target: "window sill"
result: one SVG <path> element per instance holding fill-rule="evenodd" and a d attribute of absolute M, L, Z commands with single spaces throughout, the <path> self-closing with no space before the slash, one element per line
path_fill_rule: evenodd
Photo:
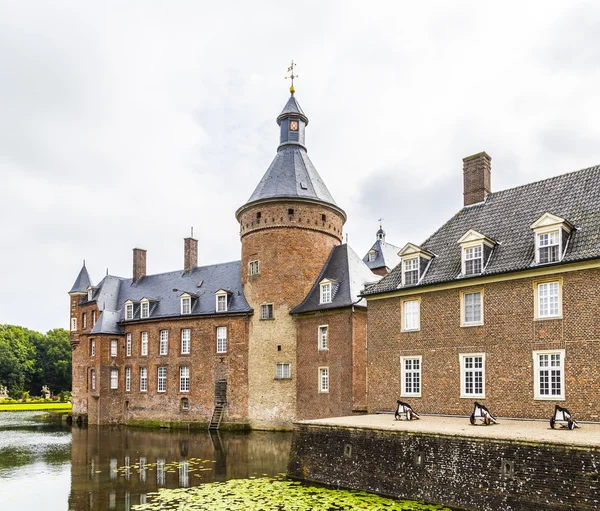
<path fill-rule="evenodd" d="M 567 399 L 563 396 L 535 396 L 534 399 L 536 401 L 564 401 Z"/>
<path fill-rule="evenodd" d="M 219 356 L 227 355 L 227 352 L 216 352 L 216 355 Z"/>
<path fill-rule="evenodd" d="M 275 377 L 274 380 L 275 381 L 288 381 L 292 380 L 292 377 L 283 378 L 279 378 Z"/>
<path fill-rule="evenodd" d="M 419 328 L 415 328 L 417 329 L 401 329 L 401 333 L 407 333 L 416 332 L 420 332 L 421 329 Z"/>
<path fill-rule="evenodd" d="M 563 318 L 562 314 L 557 316 L 539 317 L 534 318 L 534 321 L 539 321 L 558 320 L 562 320 Z"/>
<path fill-rule="evenodd" d="M 328 352 L 329 350 L 329 348 L 318 348 L 318 351 L 321 352 Z"/>
<path fill-rule="evenodd" d="M 329 391 L 319 390 L 319 392 L 317 393 L 322 394 L 329 394 Z"/>
<path fill-rule="evenodd" d="M 471 323 L 463 323 L 460 325 L 462 329 L 463 328 L 476 327 L 480 326 L 484 326 L 484 323 L 482 322 L 475 322 Z"/>
<path fill-rule="evenodd" d="M 461 394 L 460 397 L 462 399 L 486 399 L 485 394 L 475 394 L 469 395 L 465 394 Z"/>
<path fill-rule="evenodd" d="M 412 398 L 420 398 L 422 397 L 421 393 L 415 394 L 417 393 L 413 394 L 401 393 L 401 396 L 399 397 Z"/>
<path fill-rule="evenodd" d="M 276 318 L 260 318 L 260 321 L 272 321 Z"/>

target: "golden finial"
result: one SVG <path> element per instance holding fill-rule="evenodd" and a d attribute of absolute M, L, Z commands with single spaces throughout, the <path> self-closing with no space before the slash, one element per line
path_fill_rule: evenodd
<path fill-rule="evenodd" d="M 293 95 L 295 91 L 294 84 L 294 79 L 298 77 L 300 75 L 294 74 L 294 70 L 296 66 L 296 65 L 292 59 L 290 67 L 289 66 L 287 70 L 289 74 L 290 72 L 289 76 L 286 76 L 285 79 L 291 79 L 290 93 Z"/>
<path fill-rule="evenodd" d="M 381 218 L 378 220 L 380 224 L 380 229 L 382 229 L 382 222 L 384 219 L 385 218 Z"/>

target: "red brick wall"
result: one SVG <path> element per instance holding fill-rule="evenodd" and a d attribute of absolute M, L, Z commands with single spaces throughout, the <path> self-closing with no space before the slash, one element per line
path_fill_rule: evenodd
<path fill-rule="evenodd" d="M 74 353 L 74 378 L 77 372 L 77 399 L 88 403 L 89 423 L 125 422 L 131 420 L 194 421 L 209 421 L 214 408 L 215 381 L 223 379 L 227 380 L 227 405 L 223 421 L 242 422 L 247 420 L 247 376 L 248 318 L 240 316 L 224 316 L 218 317 L 177 319 L 130 324 L 126 326 L 125 333 L 132 333 L 132 357 L 126 357 L 126 335 L 83 335 Z M 216 354 L 216 330 L 218 326 L 227 326 L 227 354 Z M 190 370 L 190 392 L 179 392 L 179 370 L 180 366 L 188 366 Z M 191 328 L 191 354 L 181 354 L 181 331 L 185 328 Z M 158 367 L 167 367 L 167 390 L 163 393 L 157 391 Z M 169 334 L 168 355 L 159 355 L 159 342 L 160 330 L 167 330 Z M 114 367 L 119 369 L 119 390 L 110 390 L 110 370 Z M 140 392 L 140 367 L 148 368 L 148 391 Z M 140 356 L 141 331 L 148 331 L 148 356 Z M 96 393 L 89 391 L 89 369 L 96 367 L 97 376 Z M 131 391 L 125 392 L 125 371 L 127 367 L 131 367 Z M 118 354 L 116 358 L 110 356 L 111 339 L 118 339 Z M 89 341 L 92 337 L 96 343 L 96 354 L 93 358 L 89 353 Z M 189 411 L 181 410 L 181 400 L 184 396 L 189 399 Z"/>
<path fill-rule="evenodd" d="M 428 413 L 471 414 L 474 398 L 460 398 L 460 377 L 459 354 L 484 352 L 486 356 L 485 403 L 495 415 L 530 418 L 548 418 L 553 410 L 555 401 L 534 400 L 534 377 L 533 350 L 565 349 L 565 400 L 559 403 L 569 408 L 579 419 L 600 420 L 600 301 L 598 293 L 600 282 L 600 270 L 581 270 L 555 275 L 563 281 L 563 319 L 534 321 L 534 285 L 537 278 L 524 278 L 472 287 L 484 289 L 484 326 L 460 327 L 460 288 L 412 295 L 421 297 L 421 329 L 417 332 L 401 332 L 400 297 L 369 301 L 368 327 L 369 335 L 368 360 L 368 406 L 370 412 L 393 409 L 400 396 L 400 356 L 422 355 L 422 398 L 405 397 L 417 411 Z"/>
<path fill-rule="evenodd" d="M 364 384 L 364 376 L 366 324 L 366 314 L 361 310 L 353 311 L 349 308 L 340 310 L 300 316 L 296 318 L 298 335 L 296 372 L 297 382 L 297 418 L 301 420 L 337 416 L 351 415 L 356 405 L 365 405 Z M 329 393 L 319 392 L 318 367 L 329 367 Z M 328 350 L 319 350 L 318 328 L 322 325 L 328 325 Z"/>

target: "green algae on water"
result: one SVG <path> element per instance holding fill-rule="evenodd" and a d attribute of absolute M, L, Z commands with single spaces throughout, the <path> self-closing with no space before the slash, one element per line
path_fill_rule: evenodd
<path fill-rule="evenodd" d="M 373 511 L 377 510 L 400 511 L 452 511 L 446 507 L 426 504 L 414 501 L 396 500 L 360 491 L 338 490 L 304 485 L 299 482 L 280 478 L 233 479 L 226 482 L 209 483 L 190 488 L 164 489 L 149 494 L 149 503 L 131 507 L 136 511 L 180 510 L 193 511 L 345 511 L 358 510 Z"/>

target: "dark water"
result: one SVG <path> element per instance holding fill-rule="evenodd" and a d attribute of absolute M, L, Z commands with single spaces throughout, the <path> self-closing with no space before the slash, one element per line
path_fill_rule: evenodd
<path fill-rule="evenodd" d="M 218 433 L 136 429 L 119 427 L 72 427 L 43 422 L 39 412 L 1 412 L 0 417 L 0 510 L 19 510 L 41 509 L 45 511 L 126 510 L 144 500 L 144 496 L 160 487 L 172 488 L 194 486 L 202 483 L 266 475 L 275 476 L 286 471 L 291 442 L 291 434 L 274 432 Z"/>

